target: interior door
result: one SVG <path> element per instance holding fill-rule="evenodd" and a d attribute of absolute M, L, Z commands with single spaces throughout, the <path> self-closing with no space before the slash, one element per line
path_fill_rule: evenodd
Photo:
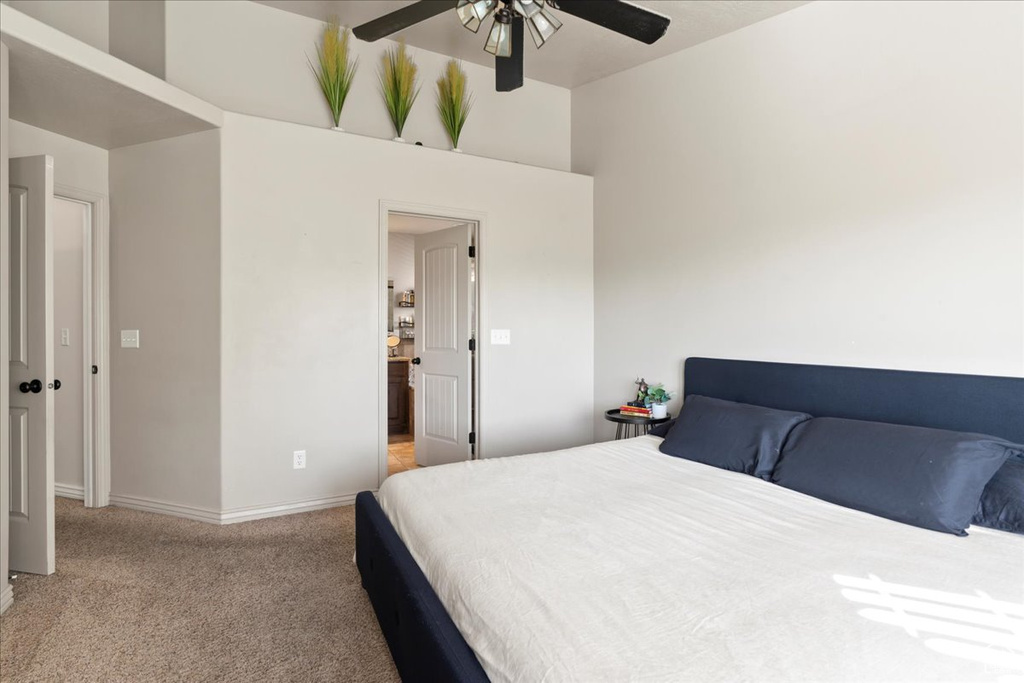
<path fill-rule="evenodd" d="M 415 278 L 417 313 L 415 343 L 415 400 L 414 413 L 415 435 L 415 456 L 417 464 L 427 466 L 469 460 L 471 455 L 471 355 L 469 343 L 472 333 L 470 314 L 470 248 L 471 226 L 464 225 L 417 236 L 415 246 Z"/>
<path fill-rule="evenodd" d="M 46 575 L 55 571 L 54 495 L 54 416 L 53 261 L 53 159 L 47 155 L 10 159 L 10 254 L 11 258 L 10 319 L 11 342 L 10 347 L 10 478 L 9 557 L 11 570 Z"/>

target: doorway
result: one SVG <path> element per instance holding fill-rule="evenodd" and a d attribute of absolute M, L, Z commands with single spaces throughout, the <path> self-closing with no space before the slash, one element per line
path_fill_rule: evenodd
<path fill-rule="evenodd" d="M 478 247 L 481 218 L 468 212 L 390 205 L 382 208 L 382 272 L 386 275 L 384 300 L 382 396 L 383 408 L 381 478 L 420 467 L 476 458 L 479 386 L 478 357 L 476 343 L 478 324 Z"/>
<path fill-rule="evenodd" d="M 109 504 L 110 479 L 109 428 L 109 367 L 107 285 L 109 231 L 106 196 L 73 187 L 57 184 L 54 189 L 54 348 L 55 376 L 62 381 L 61 389 L 55 393 L 55 495 L 83 501 L 86 507 L 102 507 Z"/>

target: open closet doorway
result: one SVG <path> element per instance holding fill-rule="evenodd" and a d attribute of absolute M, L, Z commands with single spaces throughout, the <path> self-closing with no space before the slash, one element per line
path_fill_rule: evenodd
<path fill-rule="evenodd" d="M 60 390 L 55 393 L 55 493 L 59 496 L 81 500 L 89 507 L 102 507 L 109 503 L 109 450 L 107 438 L 107 396 L 106 253 L 107 233 L 105 196 L 57 184 L 54 192 L 53 239 L 54 354 L 55 376 L 61 380 Z"/>
<path fill-rule="evenodd" d="M 85 507 L 103 507 L 109 505 L 110 487 L 109 405 L 109 229 L 108 198 L 104 195 L 56 183 L 54 190 L 54 355 L 56 376 L 63 382 L 55 397 L 55 495 L 84 501 Z"/>
<path fill-rule="evenodd" d="M 478 242 L 480 222 L 478 218 L 452 217 L 451 213 L 420 209 L 416 211 L 392 209 L 381 212 L 386 224 L 385 272 L 386 276 L 385 386 L 381 389 L 385 398 L 386 467 L 383 477 L 419 467 L 462 461 L 475 458 L 478 387 L 476 340 L 478 325 Z"/>

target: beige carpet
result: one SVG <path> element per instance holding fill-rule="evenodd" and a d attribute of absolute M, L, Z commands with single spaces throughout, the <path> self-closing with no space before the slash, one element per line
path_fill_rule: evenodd
<path fill-rule="evenodd" d="M 398 681 L 398 677 L 353 562 L 355 508 L 347 507 L 226 526 L 212 525 L 114 507 L 88 511 L 80 502 L 57 498 L 57 573 L 49 577 L 22 575 L 15 583 L 15 603 L 0 619 L 0 681 Z"/>

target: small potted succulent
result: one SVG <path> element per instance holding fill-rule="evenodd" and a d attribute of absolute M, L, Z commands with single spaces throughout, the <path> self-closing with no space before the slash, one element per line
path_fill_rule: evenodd
<path fill-rule="evenodd" d="M 648 387 L 646 397 L 651 405 L 653 419 L 661 419 L 667 417 L 667 402 L 673 398 L 674 394 L 666 390 L 661 383 Z"/>

